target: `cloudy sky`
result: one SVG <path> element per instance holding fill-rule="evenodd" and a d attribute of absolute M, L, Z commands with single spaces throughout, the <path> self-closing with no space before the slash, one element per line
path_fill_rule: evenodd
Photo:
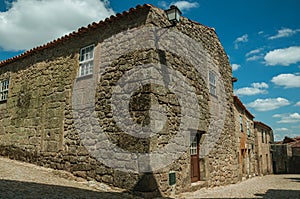
<path fill-rule="evenodd" d="M 299 18 L 300 8 L 300 1 L 296 0 L 229 0 L 225 1 L 215 0 L 162 1 L 152 0 L 139 0 L 123 1 L 117 0 L 106 1 L 94 0 L 0 0 L 0 60 L 4 60 L 21 53 L 26 50 L 45 43 L 88 24 L 105 18 L 116 13 L 122 12 L 139 4 L 149 3 L 166 10 L 171 4 L 176 4 L 183 12 L 184 16 L 208 26 L 215 28 L 218 35 L 230 59 L 233 70 L 233 76 L 237 77 L 238 81 L 235 85 L 235 92 L 250 111 L 255 115 L 256 119 L 264 122 L 273 128 L 276 140 L 282 139 L 286 135 L 293 137 L 300 135 L 300 22 Z"/>

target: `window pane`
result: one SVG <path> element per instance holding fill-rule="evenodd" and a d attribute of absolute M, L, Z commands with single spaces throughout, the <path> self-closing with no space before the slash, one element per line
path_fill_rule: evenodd
<path fill-rule="evenodd" d="M 80 67 L 80 76 L 83 76 L 84 74 L 84 66 L 82 64 Z"/>
<path fill-rule="evenodd" d="M 5 87 L 4 85 L 4 90 L 8 90 L 9 86 L 9 80 L 6 80 L 4 83 Z"/>
<path fill-rule="evenodd" d="M 88 73 L 88 64 L 85 64 L 85 75 L 89 74 Z"/>
<path fill-rule="evenodd" d="M 214 95 L 216 95 L 216 87 L 212 85 L 210 85 L 210 93 Z"/>
<path fill-rule="evenodd" d="M 215 85 L 216 81 L 215 80 L 215 74 L 213 72 L 209 72 L 209 80 L 212 85 Z"/>
<path fill-rule="evenodd" d="M 92 74 L 93 72 L 93 63 L 91 61 L 89 64 L 89 74 Z"/>

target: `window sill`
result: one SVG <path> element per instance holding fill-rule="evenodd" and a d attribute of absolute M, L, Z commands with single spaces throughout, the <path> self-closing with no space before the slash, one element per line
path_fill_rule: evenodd
<path fill-rule="evenodd" d="M 0 104 L 2 104 L 3 102 L 3 104 L 7 102 L 7 99 L 3 100 L 0 100 Z"/>
<path fill-rule="evenodd" d="M 84 80 L 85 79 L 89 79 L 93 77 L 93 73 L 90 74 L 81 76 L 78 76 L 76 79 L 76 81 Z"/>
<path fill-rule="evenodd" d="M 218 99 L 218 96 L 215 94 L 210 93 L 210 96 L 214 97 L 214 98 Z"/>

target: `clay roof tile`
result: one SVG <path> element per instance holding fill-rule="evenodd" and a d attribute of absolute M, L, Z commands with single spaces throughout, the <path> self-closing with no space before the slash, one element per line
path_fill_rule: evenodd
<path fill-rule="evenodd" d="M 89 30 L 94 29 L 100 26 L 102 26 L 108 23 L 116 20 L 133 12 L 136 12 L 141 9 L 153 7 L 152 5 L 148 4 L 144 4 L 143 6 L 139 5 L 136 6 L 136 8 L 131 8 L 130 7 L 129 12 L 125 11 L 122 14 L 118 13 L 114 16 L 115 15 L 109 16 L 111 17 L 104 20 L 99 21 L 98 23 L 94 22 L 86 27 L 82 27 L 75 31 L 67 35 L 65 35 L 59 38 L 40 46 L 30 49 L 19 55 L 13 57 L 6 60 L 0 61 L 0 67 L 13 62 L 21 58 L 23 58 L 29 55 L 38 51 L 49 47 L 62 42 L 71 38 L 72 37 L 77 36 L 88 31 Z"/>

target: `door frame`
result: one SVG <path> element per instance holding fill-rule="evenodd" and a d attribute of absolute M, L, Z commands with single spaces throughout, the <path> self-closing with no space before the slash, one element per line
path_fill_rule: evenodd
<path fill-rule="evenodd" d="M 192 131 L 190 134 L 190 173 L 191 183 L 195 182 L 200 181 L 200 164 L 199 159 L 200 141 L 200 136 L 201 136 L 200 132 L 198 132 Z M 191 139 L 194 138 L 193 140 Z M 195 145 L 196 143 L 196 147 Z M 195 174 L 197 175 L 194 175 Z"/>

